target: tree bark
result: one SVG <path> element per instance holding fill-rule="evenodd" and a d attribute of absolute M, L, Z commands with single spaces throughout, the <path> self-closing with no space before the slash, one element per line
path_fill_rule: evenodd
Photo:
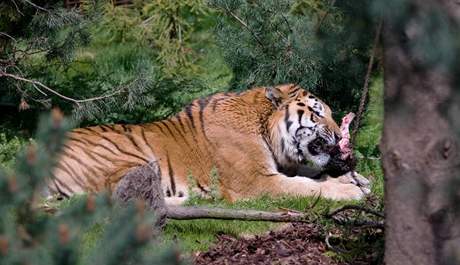
<path fill-rule="evenodd" d="M 460 108 L 459 100 L 451 100 L 455 94 L 455 80 L 451 69 L 441 62 L 427 62 L 423 55 L 436 50 L 440 40 L 433 40 L 424 51 L 416 48 L 423 36 L 433 37 L 424 34 L 437 34 L 436 29 L 429 32 L 423 30 L 421 18 L 428 19 L 433 10 L 446 11 L 441 1 L 429 0 L 420 1 L 412 0 L 404 19 L 397 21 L 389 13 L 385 18 L 384 33 L 384 109 L 384 127 L 381 148 L 385 178 L 385 234 L 385 262 L 390 265 L 401 264 L 431 265 L 436 264 L 450 264 L 453 251 L 460 249 L 460 219 L 454 210 L 456 202 L 449 200 L 447 187 L 460 175 L 459 139 L 452 127 L 445 108 Z M 441 12 L 446 20 L 452 19 L 448 12 Z M 454 47 L 451 56 L 459 56 L 458 51 Z"/>

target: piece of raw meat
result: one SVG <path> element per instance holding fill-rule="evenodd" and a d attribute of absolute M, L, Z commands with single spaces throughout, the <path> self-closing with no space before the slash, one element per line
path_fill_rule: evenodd
<path fill-rule="evenodd" d="M 351 123 L 355 116 L 355 114 L 351 112 L 342 118 L 342 122 L 340 126 L 340 129 L 342 136 L 341 140 L 339 141 L 339 145 L 341 153 L 342 159 L 346 159 L 352 155 L 352 147 L 350 143 L 350 135 L 349 128 Z"/>

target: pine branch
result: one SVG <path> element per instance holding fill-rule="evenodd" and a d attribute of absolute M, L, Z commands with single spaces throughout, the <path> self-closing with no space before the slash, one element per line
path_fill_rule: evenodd
<path fill-rule="evenodd" d="M 224 8 L 224 11 L 227 13 L 241 24 L 253 37 L 256 41 L 262 48 L 264 50 L 265 50 L 265 46 L 264 44 L 256 34 L 248 25 L 246 22 L 245 22 L 230 10 L 228 8 Z"/>
<path fill-rule="evenodd" d="M 32 84 L 36 89 L 38 91 L 42 93 L 44 92 L 42 91 L 41 91 L 34 86 L 38 86 L 55 95 L 63 99 L 74 103 L 78 106 L 82 103 L 97 101 L 116 96 L 117 95 L 121 93 L 126 89 L 122 88 L 121 88 L 109 94 L 90 98 L 84 99 L 77 99 L 66 96 L 49 87 L 38 81 L 29 79 L 16 75 L 4 72 L 0 72 L 0 77 L 4 76 L 7 77 Z"/>
<path fill-rule="evenodd" d="M 43 11 L 49 13 L 50 13 L 50 11 L 28 0 L 21 0 L 24 2 L 32 6 L 38 10 Z"/>

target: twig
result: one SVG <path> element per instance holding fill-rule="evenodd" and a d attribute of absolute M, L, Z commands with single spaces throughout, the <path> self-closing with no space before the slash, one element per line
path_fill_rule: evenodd
<path fill-rule="evenodd" d="M 49 14 L 50 11 L 40 6 L 39 6 L 28 0 L 21 0 L 23 1 L 34 7 L 39 10 L 46 12 L 48 12 Z"/>
<path fill-rule="evenodd" d="M 11 0 L 11 1 L 15 7 L 17 11 L 20 15 L 24 16 L 24 15 L 20 10 L 16 2 L 14 1 L 16 0 Z"/>
<path fill-rule="evenodd" d="M 364 220 L 354 220 L 350 222 L 341 223 L 344 224 L 348 224 L 356 227 L 363 228 L 375 228 L 384 229 L 384 221 L 380 221 Z"/>
<path fill-rule="evenodd" d="M 278 209 L 283 211 L 286 212 L 300 213 L 304 213 L 304 212 L 293 209 L 288 208 L 284 207 L 278 207 Z"/>
<path fill-rule="evenodd" d="M 343 206 L 334 210 L 326 215 L 326 216 L 331 218 L 332 217 L 337 214 L 346 210 L 357 210 L 374 215 L 381 218 L 384 218 L 384 215 L 380 212 L 362 206 L 356 205 L 346 205 L 344 206 Z"/>
<path fill-rule="evenodd" d="M 110 94 L 96 97 L 84 99 L 76 99 L 63 95 L 51 88 L 38 81 L 29 79 L 15 75 L 3 72 L 0 72 L 0 77 L 4 76 L 7 77 L 13 78 L 13 79 L 29 83 L 33 85 L 36 89 L 35 85 L 39 86 L 49 92 L 61 98 L 74 103 L 78 105 L 79 107 L 80 103 L 83 103 L 95 101 L 101 100 L 107 98 L 112 97 L 123 92 L 123 89 L 120 89 Z"/>
<path fill-rule="evenodd" d="M 3 35 L 9 38 L 15 42 L 17 42 L 17 40 L 15 38 L 8 34 L 4 32 L 0 32 L 0 35 Z"/>
<path fill-rule="evenodd" d="M 333 246 L 330 242 L 331 241 L 329 241 L 332 236 L 332 234 L 331 233 L 327 233 L 325 239 L 326 246 L 331 250 L 338 253 L 345 253 L 349 252 L 348 250 L 344 250 L 344 249 Z"/>
<path fill-rule="evenodd" d="M 373 46 L 370 57 L 364 82 L 362 95 L 361 96 L 359 108 L 357 113 L 353 130 L 351 136 L 351 145 L 353 146 L 356 138 L 357 132 L 360 124 L 362 113 L 363 115 L 366 100 L 369 89 L 368 85 L 369 83 L 370 76 L 372 71 L 372 67 L 374 62 L 374 59 L 378 44 L 383 22 L 382 18 L 378 24 L 376 32 L 373 43 Z"/>
<path fill-rule="evenodd" d="M 252 29 L 240 18 L 230 10 L 227 8 L 223 9 L 240 23 L 247 31 L 251 33 L 251 34 L 258 44 L 264 49 L 265 49 L 265 45 L 263 43 L 258 37 Z"/>

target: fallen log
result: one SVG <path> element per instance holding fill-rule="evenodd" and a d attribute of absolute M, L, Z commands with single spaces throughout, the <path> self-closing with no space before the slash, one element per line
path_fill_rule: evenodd
<path fill-rule="evenodd" d="M 307 217 L 305 213 L 291 212 L 290 211 L 276 212 L 241 209 L 215 208 L 201 207 L 169 206 L 167 208 L 167 218 L 171 219 L 180 220 L 203 219 L 237 220 L 252 221 L 260 221 L 283 222 L 307 222 Z"/>

